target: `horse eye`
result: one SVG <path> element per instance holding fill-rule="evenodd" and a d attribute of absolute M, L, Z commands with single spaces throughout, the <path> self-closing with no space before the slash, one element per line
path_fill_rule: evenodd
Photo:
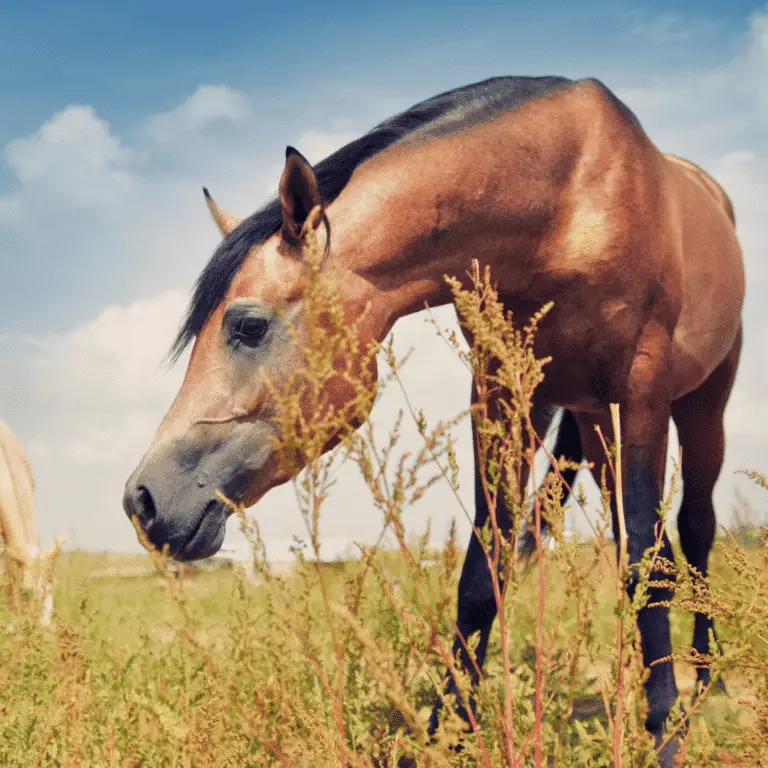
<path fill-rule="evenodd" d="M 265 318 L 251 317 L 245 317 L 238 320 L 235 326 L 233 334 L 233 340 L 236 340 L 248 347 L 254 347 L 258 346 L 266 334 L 268 327 L 268 322 Z"/>

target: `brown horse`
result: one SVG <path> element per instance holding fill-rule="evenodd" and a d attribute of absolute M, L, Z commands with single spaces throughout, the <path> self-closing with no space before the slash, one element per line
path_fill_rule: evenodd
<path fill-rule="evenodd" d="M 537 335 L 536 354 L 551 357 L 535 408 L 536 431 L 543 434 L 555 406 L 566 408 L 559 447 L 578 459 L 583 455 L 600 471 L 603 457 L 593 426 L 610 435 L 609 403 L 621 404 L 626 527 L 630 561 L 635 564 L 655 541 L 670 415 L 676 423 L 683 451 L 684 494 L 679 520 L 682 548 L 690 563 L 705 573 L 715 525 L 712 492 L 724 456 L 723 413 L 736 371 L 740 349 L 744 275 L 730 203 L 721 188 L 697 167 L 659 152 L 627 107 L 596 79 L 497 78 L 437 96 L 385 122 L 313 167 L 289 146 L 278 198 L 244 221 L 225 215 L 205 193 L 224 240 L 200 277 L 174 352 L 195 340 L 184 383 L 146 455 L 127 483 L 123 506 L 139 518 L 151 541 L 183 559 L 210 556 L 221 546 L 227 514 L 215 491 L 251 506 L 289 475 L 278 466 L 268 437 L 273 431 L 270 400 L 259 368 L 278 386 L 290 369 L 289 343 L 275 309 L 279 301 L 300 325 L 303 281 L 302 240 L 311 209 L 321 204 L 327 226 L 317 230 L 331 262 L 342 272 L 345 313 L 352 319 L 371 307 L 359 330 L 363 341 L 383 339 L 399 316 L 452 301 L 443 275 L 465 276 L 474 257 L 489 265 L 503 302 L 518 316 L 528 317 L 550 300 L 555 304 Z M 459 583 L 457 626 L 464 638 L 479 630 L 478 660 L 482 663 L 496 608 L 485 558 L 473 536 Z M 646 686 L 649 708 L 646 726 L 660 744 L 666 719 L 678 695 L 670 661 L 653 665 Z M 645 665 L 671 653 L 668 608 L 650 606 L 638 616 Z M 696 616 L 694 647 L 707 653 L 710 618 Z M 475 522 L 481 529 L 489 513 L 477 481 Z M 670 764 L 678 744 L 675 737 L 661 753 L 662 764 Z M 665 534 L 660 555 L 673 558 Z M 653 600 L 666 600 L 670 594 L 656 587 Z M 499 509 L 498 518 L 508 528 L 510 515 Z"/>

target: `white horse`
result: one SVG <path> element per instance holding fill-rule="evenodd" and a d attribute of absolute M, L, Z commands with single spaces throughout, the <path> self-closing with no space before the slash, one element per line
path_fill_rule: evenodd
<path fill-rule="evenodd" d="M 9 427 L 0 418 L 0 539 L 4 545 L 3 554 L 4 564 L 12 582 L 20 583 L 22 590 L 33 593 L 42 603 L 41 625 L 46 626 L 50 624 L 53 606 L 52 581 L 52 567 L 64 541 L 59 539 L 46 551 L 40 550 L 34 508 L 34 481 L 30 466 L 18 441 Z"/>

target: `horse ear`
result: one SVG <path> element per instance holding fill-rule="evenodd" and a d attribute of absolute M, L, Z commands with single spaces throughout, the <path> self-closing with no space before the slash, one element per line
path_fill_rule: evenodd
<path fill-rule="evenodd" d="M 280 182 L 280 199 L 282 210 L 283 222 L 281 235 L 284 241 L 293 246 L 300 244 L 303 227 L 307 220 L 311 211 L 317 206 L 322 204 L 318 183 L 314 171 L 304 156 L 289 145 L 286 149 L 286 163 Z M 316 218 L 312 223 L 317 227 L 320 219 Z"/>
<path fill-rule="evenodd" d="M 203 191 L 207 205 L 215 222 L 223 237 L 227 237 L 244 219 L 229 214 L 223 211 L 215 202 L 211 196 L 207 188 L 203 186 Z"/>

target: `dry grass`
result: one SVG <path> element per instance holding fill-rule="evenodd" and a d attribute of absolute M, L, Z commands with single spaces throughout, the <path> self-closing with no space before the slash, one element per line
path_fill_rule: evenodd
<path fill-rule="evenodd" d="M 309 656 L 326 676 L 334 675 L 335 655 L 314 564 L 300 561 L 291 575 L 255 588 L 231 568 L 158 584 L 157 575 L 91 578 L 94 571 L 105 567 L 100 557 L 68 552 L 61 556 L 55 625 L 46 636 L 31 609 L 26 624 L 0 638 L 0 765 L 78 766 L 340 765 L 332 700 Z M 437 554 L 409 541 L 415 560 L 409 566 L 399 552 L 378 552 L 356 562 L 325 565 L 324 578 L 330 602 L 348 622 L 336 618 L 334 626 L 351 628 L 344 637 L 343 692 L 345 738 L 349 764 L 392 764 L 392 754 L 410 752 L 427 764 L 408 716 L 425 723 L 444 666 L 432 650 L 428 626 L 410 575 L 413 566 L 420 568 L 444 644 L 449 645 L 461 555 L 449 546 Z M 543 753 L 549 765 L 610 765 L 612 750 L 602 696 L 615 676 L 616 598 L 613 569 L 586 544 L 568 552 L 574 567 L 591 574 L 583 589 L 592 591 L 589 634 L 575 659 L 569 655 L 585 619 L 585 605 L 562 589 L 561 570 L 552 551 L 545 554 L 546 582 L 551 585 L 543 627 L 549 657 L 544 667 Z M 765 735 L 766 672 L 739 666 L 739 661 L 766 661 L 757 623 L 745 637 L 741 620 L 720 622 L 729 695 L 711 694 L 692 716 L 688 748 L 690 765 L 765 765 Z M 519 583 L 509 649 L 515 732 L 525 739 L 533 719 L 539 579 L 533 571 Z M 740 550 L 722 541 L 713 555 L 713 591 L 723 603 L 735 602 L 744 616 L 753 598 L 765 628 L 765 595 L 747 591 L 733 566 L 766 569 L 763 550 Z M 493 704 L 504 668 L 498 632 L 492 633 L 482 700 Z M 688 612 L 677 608 L 671 615 L 674 648 L 689 645 L 693 622 Z M 675 666 L 682 696 L 689 702 L 694 689 L 695 669 L 681 658 Z M 494 765 L 504 764 L 495 744 L 493 716 L 479 726 Z M 642 693 L 627 696 L 630 713 L 643 707 Z M 626 738 L 645 740 L 640 716 Z M 447 758 L 457 764 L 476 764 L 464 753 Z"/>

